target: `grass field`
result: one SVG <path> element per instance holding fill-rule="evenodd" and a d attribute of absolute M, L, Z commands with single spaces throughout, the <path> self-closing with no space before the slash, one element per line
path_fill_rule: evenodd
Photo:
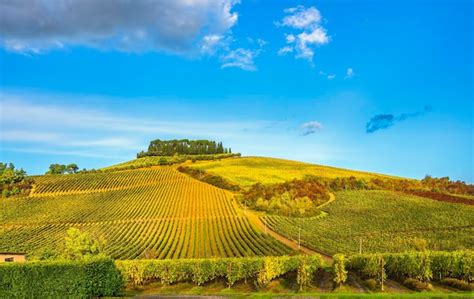
<path fill-rule="evenodd" d="M 446 250 L 474 248 L 474 207 L 465 205 L 440 202 L 424 198 L 386 191 L 346 191 L 336 193 L 336 200 L 324 208 L 328 213 L 325 218 L 317 219 L 292 218 L 281 216 L 264 216 L 263 220 L 274 230 L 291 239 L 297 240 L 300 233 L 302 243 L 310 248 L 332 254 L 340 252 L 345 253 L 357 253 L 362 239 L 362 252 L 394 252 L 412 249 L 425 246 L 432 249 Z"/>
<path fill-rule="evenodd" d="M 294 179 L 300 179 L 307 175 L 311 175 L 329 178 L 344 177 L 355 176 L 359 178 L 372 178 L 379 177 L 387 178 L 387 175 L 378 174 L 317 165 L 294 161 L 273 158 L 253 157 L 244 157 L 242 158 L 234 158 L 224 159 L 220 161 L 199 161 L 195 163 L 189 163 L 188 166 L 201 169 L 212 174 L 221 176 L 230 181 L 244 187 L 250 186 L 258 182 L 266 184 L 280 183 L 286 181 Z"/>
<path fill-rule="evenodd" d="M 38 177 L 35 189 L 31 197 L 2 199 L 2 214 L 0 225 L 0 251 L 13 251 L 26 252 L 32 257 L 46 248 L 59 250 L 69 227 L 77 227 L 96 236 L 102 236 L 108 241 L 105 250 L 108 255 L 120 259 L 140 258 L 146 250 L 154 250 L 160 258 L 208 257 L 222 257 L 264 255 L 277 255 L 289 253 L 290 249 L 254 228 L 243 213 L 235 205 L 231 193 L 193 179 L 169 167 L 153 167 L 155 168 L 116 172 Z"/>

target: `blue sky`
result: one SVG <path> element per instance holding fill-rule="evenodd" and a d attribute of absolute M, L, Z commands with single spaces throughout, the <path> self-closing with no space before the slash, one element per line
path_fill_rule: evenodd
<path fill-rule="evenodd" d="M 220 141 L 245 155 L 273 156 L 329 165 L 419 178 L 427 174 L 474 182 L 473 145 L 473 30 L 472 1 L 291 1 L 225 1 L 133 1 L 58 1 L 56 6 L 47 1 L 0 2 L 0 41 L 1 161 L 11 162 L 31 173 L 43 173 L 51 163 L 76 163 L 82 168 L 96 168 L 131 159 L 154 138 L 208 138 Z"/>

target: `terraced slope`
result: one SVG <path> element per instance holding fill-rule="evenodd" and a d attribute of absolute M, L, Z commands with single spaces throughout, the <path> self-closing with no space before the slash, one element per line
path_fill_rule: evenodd
<path fill-rule="evenodd" d="M 396 252 L 400 251 L 426 248 L 438 250 L 448 250 L 474 248 L 474 207 L 470 206 L 436 201 L 420 197 L 387 191 L 347 191 L 336 193 L 335 201 L 324 207 L 328 214 L 321 218 L 292 218 L 280 216 L 267 216 L 261 217 L 273 230 L 293 240 L 297 240 L 300 233 L 302 245 L 331 254 L 338 253 L 357 253 L 361 244 L 363 252 Z"/>
<path fill-rule="evenodd" d="M 241 186 L 246 187 L 250 186 L 258 182 L 266 184 L 280 183 L 286 181 L 294 179 L 300 179 L 307 175 L 311 175 L 330 178 L 355 176 L 361 178 L 386 178 L 390 176 L 365 172 L 349 170 L 338 168 L 311 164 L 300 162 L 274 158 L 254 157 L 244 157 L 242 158 L 234 158 L 224 159 L 220 161 L 199 161 L 195 163 L 188 163 L 187 166 L 204 170 L 212 174 L 221 176 L 230 181 Z"/>
<path fill-rule="evenodd" d="M 169 167 L 159 167 L 136 170 L 126 170 L 121 172 L 93 173 L 70 175 L 47 175 L 35 177 L 36 186 L 32 191 L 31 196 L 35 197 L 37 196 L 71 194 L 86 193 L 108 191 L 119 190 L 134 187 L 156 185 L 156 184 L 169 183 L 182 178 L 176 175 Z"/>
<path fill-rule="evenodd" d="M 27 198 L 12 198 L 4 200 L 0 225 L 0 251 L 21 251 L 33 256 L 48 248 L 59 250 L 68 227 L 77 227 L 94 235 L 104 237 L 107 241 L 105 252 L 116 259 L 131 259 L 141 257 L 146 251 L 153 250 L 162 258 L 221 257 L 286 254 L 292 251 L 269 236 L 264 234 L 251 225 L 247 218 L 234 204 L 232 194 L 186 176 L 169 167 L 154 167 L 156 168 L 117 172 L 41 177 L 32 196 Z"/>

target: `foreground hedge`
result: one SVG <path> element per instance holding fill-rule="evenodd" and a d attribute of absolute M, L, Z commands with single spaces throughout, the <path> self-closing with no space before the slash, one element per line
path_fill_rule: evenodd
<path fill-rule="evenodd" d="M 367 278 L 375 278 L 380 277 L 382 271 L 386 272 L 389 278 L 393 278 L 402 281 L 408 278 L 427 282 L 432 279 L 441 280 L 444 278 L 450 278 L 461 279 L 468 282 L 472 282 L 474 277 L 474 251 L 465 250 L 467 251 L 455 251 L 451 252 L 435 251 L 413 252 L 382 254 L 364 254 L 351 256 L 348 260 L 348 268 L 357 272 Z M 383 267 L 381 268 L 381 261 L 383 261 Z"/>
<path fill-rule="evenodd" d="M 198 285 L 217 279 L 225 279 L 230 287 L 237 281 L 246 280 L 251 280 L 260 286 L 265 286 L 272 280 L 278 277 L 294 271 L 297 273 L 297 282 L 302 289 L 309 284 L 313 275 L 322 265 L 322 258 L 318 255 L 313 255 L 309 256 L 292 256 L 270 257 L 234 258 L 196 259 L 170 260 L 140 260 L 118 261 L 115 263 L 128 282 L 135 285 L 139 285 L 149 281 L 158 280 L 165 284 L 170 284 L 178 282 L 192 282 Z"/>
<path fill-rule="evenodd" d="M 83 261 L 60 261 L 38 262 L 16 263 L 4 263 L 0 264 L 0 298 L 88 298 L 100 296 L 112 296 L 119 295 L 123 287 L 123 281 L 120 273 L 111 259 L 91 259 Z"/>

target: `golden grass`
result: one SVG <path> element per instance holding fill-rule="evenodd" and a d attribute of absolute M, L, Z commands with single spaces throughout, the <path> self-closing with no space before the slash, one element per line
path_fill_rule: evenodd
<path fill-rule="evenodd" d="M 377 177 L 382 178 L 395 177 L 386 175 L 372 173 L 338 168 L 275 158 L 255 157 L 243 157 L 241 158 L 235 158 L 223 159 L 219 161 L 199 161 L 195 163 L 187 163 L 188 166 L 204 170 L 212 174 L 221 176 L 230 181 L 245 187 L 250 186 L 258 182 L 266 184 L 278 183 L 294 179 L 300 179 L 307 175 L 313 175 L 327 178 L 346 177 L 352 176 L 369 179 Z"/>

